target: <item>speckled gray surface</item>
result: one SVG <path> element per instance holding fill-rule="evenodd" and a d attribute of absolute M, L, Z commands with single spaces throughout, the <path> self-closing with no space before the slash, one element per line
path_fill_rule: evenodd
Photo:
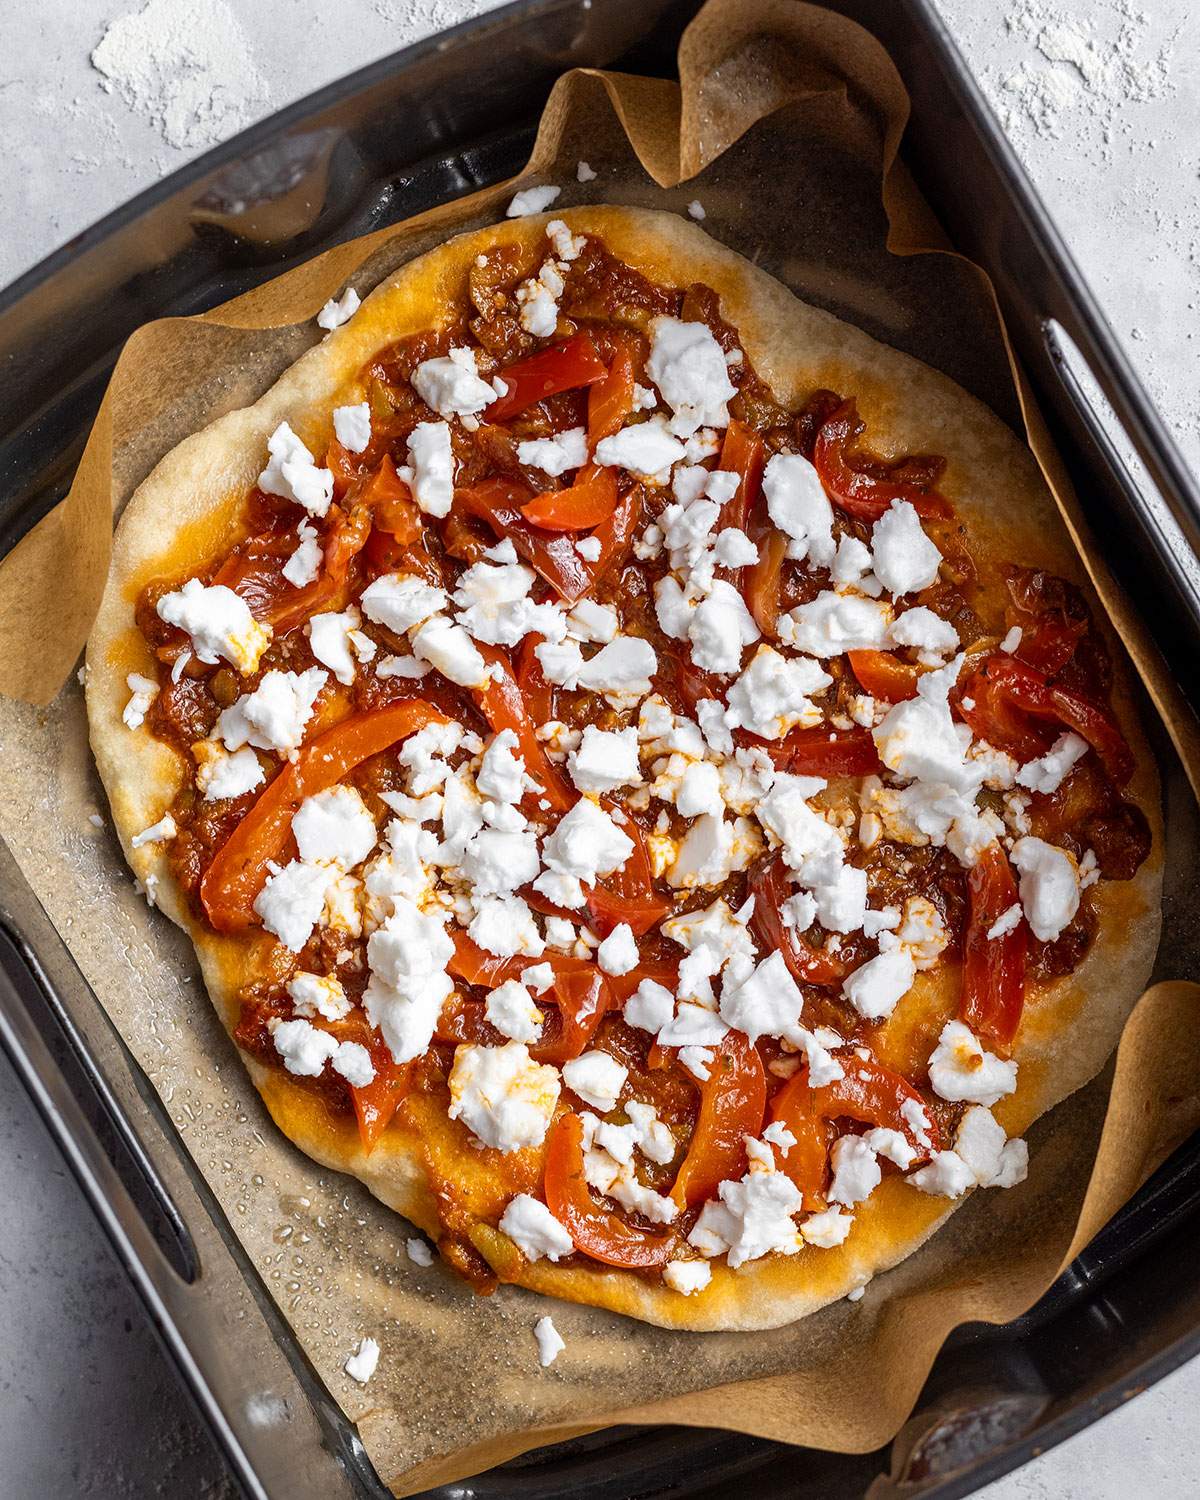
<path fill-rule="evenodd" d="M 1186 0 L 1086 0 L 1070 9 L 1040 0 L 941 0 L 950 29 L 982 82 L 1106 312 L 1195 469 L 1200 467 L 1200 401 L 1196 358 L 1200 325 L 1200 157 L 1200 18 Z M 88 59 L 114 20 L 145 8 L 112 0 L 43 0 L 35 9 L 9 1 L 0 11 L 0 125 L 7 148 L 0 163 L 0 284 L 216 138 L 407 41 L 490 7 L 486 0 L 210 0 L 152 0 L 143 24 L 170 47 L 172 16 L 189 15 L 188 66 L 171 65 L 157 77 L 129 65 L 119 29 L 108 45 L 109 88 Z M 0 1201 L 10 1205 L 0 1224 L 0 1498 L 143 1500 L 169 1495 L 224 1500 L 233 1493 L 76 1188 L 4 1061 L 0 1058 Z M 1133 1485 L 1155 1500 L 1185 1500 L 1200 1492 L 1200 1439 L 1191 1416 L 1200 1393 L 1200 1364 L 1186 1367 L 1099 1424 L 983 1492 L 989 1500 L 1124 1500 Z"/>

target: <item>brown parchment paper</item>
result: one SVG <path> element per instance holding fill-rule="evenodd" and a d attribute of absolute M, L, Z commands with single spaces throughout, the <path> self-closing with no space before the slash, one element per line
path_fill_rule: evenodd
<path fill-rule="evenodd" d="M 273 1129 L 203 993 L 188 939 L 143 904 L 110 833 L 90 820 L 103 810 L 73 668 L 103 585 L 114 515 L 164 452 L 215 416 L 253 400 L 318 336 L 311 316 L 348 281 L 364 292 L 396 266 L 453 233 L 500 218 L 514 185 L 489 190 L 341 247 L 202 317 L 157 322 L 137 331 L 121 356 L 70 495 L 0 567 L 0 764 L 5 768 L 0 831 L 153 1085 L 314 1366 L 359 1428 L 371 1460 L 398 1495 L 473 1472 L 537 1444 L 619 1422 L 709 1424 L 841 1451 L 870 1451 L 899 1430 L 947 1333 L 964 1320 L 1005 1321 L 1027 1308 L 1175 1145 L 1200 1124 L 1200 988 L 1177 977 L 1199 971 L 1189 861 L 1197 817 L 1183 774 L 1200 786 L 1196 732 L 1149 638 L 1113 585 L 1007 344 L 984 273 L 953 254 L 897 155 L 909 105 L 897 73 L 874 39 L 844 18 L 788 0 L 711 0 L 683 37 L 679 84 L 588 72 L 567 74 L 553 90 L 523 181 L 563 183 L 559 205 L 605 201 L 678 209 L 699 198 L 712 234 L 763 265 L 797 293 L 947 372 L 1030 438 L 1095 583 L 1181 758 L 1162 745 L 1169 831 L 1166 935 L 1154 986 L 1138 1001 L 1110 1067 L 1032 1130 L 1030 1179 L 1012 1192 L 977 1194 L 927 1245 L 851 1303 L 842 1302 L 792 1327 L 754 1334 L 678 1334 L 507 1287 L 481 1300 L 440 1267 L 416 1268 L 404 1254 L 407 1227 L 351 1181 L 315 1167 Z M 359 1389 L 340 1369 L 364 1332 L 379 1338 L 385 1353 L 372 1384 Z M 551 1310 L 568 1348 L 548 1372 L 536 1367 L 532 1323 Z M 581 156 L 599 173 L 585 186 L 574 181 Z"/>

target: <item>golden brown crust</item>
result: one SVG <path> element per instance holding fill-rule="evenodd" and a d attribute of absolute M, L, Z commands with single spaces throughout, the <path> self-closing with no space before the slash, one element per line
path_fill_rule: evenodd
<path fill-rule="evenodd" d="M 128 862 L 143 881 L 156 877 L 158 905 L 193 937 L 211 996 L 228 1030 L 236 1021 L 238 988 L 255 972 L 255 944 L 217 936 L 194 921 L 170 876 L 162 845 L 132 849 L 130 840 L 169 807 L 185 771 L 175 753 L 142 729 L 131 731 L 122 724 L 127 672 L 150 668 L 149 651 L 134 624 L 134 603 L 148 577 L 198 564 L 219 548 L 222 528 L 261 468 L 267 436 L 285 418 L 317 452 L 324 446 L 333 405 L 354 397 L 355 374 L 372 354 L 403 335 L 436 325 L 476 254 L 494 243 L 540 243 L 548 216 L 535 216 L 461 236 L 402 268 L 373 292 L 354 319 L 304 356 L 255 405 L 222 418 L 169 453 L 134 495 L 117 532 L 110 576 L 89 645 L 87 698 L 93 748 Z M 1078 583 L 1101 614 L 1031 453 L 996 416 L 942 375 L 795 298 L 783 286 L 679 217 L 642 210 L 597 206 L 561 214 L 573 231 L 601 234 L 610 250 L 652 280 L 679 285 L 701 280 L 714 288 L 760 375 L 788 405 L 820 386 L 855 394 L 875 448 L 885 455 L 932 450 L 949 460 L 940 488 L 954 504 L 990 585 L 998 587 L 1001 560 L 1045 567 Z M 715 1263 L 712 1285 L 699 1297 L 685 1297 L 633 1273 L 525 1262 L 504 1235 L 478 1224 L 471 1238 L 502 1279 L 667 1326 L 694 1330 L 767 1328 L 807 1315 L 913 1252 L 956 1206 L 889 1178 L 856 1213 L 855 1228 L 844 1246 L 753 1262 L 735 1272 Z M 1120 647 L 1102 619 L 1116 658 L 1115 708 L 1138 761 L 1128 795 L 1145 811 L 1153 833 L 1153 851 L 1133 881 L 1097 887 L 1098 935 L 1078 971 L 1031 994 L 1015 1051 L 1021 1065 L 1019 1089 L 994 1112 L 1012 1136 L 1100 1071 L 1147 980 L 1159 941 L 1162 839 L 1157 770 L 1138 723 L 1135 690 Z M 280 1128 L 312 1158 L 360 1178 L 378 1198 L 433 1234 L 439 1227 L 417 1136 L 397 1123 L 367 1157 L 351 1123 L 332 1120 L 319 1099 L 281 1072 L 247 1060 L 250 1073 Z M 910 1004 L 953 1010 L 954 970 L 921 977 Z"/>

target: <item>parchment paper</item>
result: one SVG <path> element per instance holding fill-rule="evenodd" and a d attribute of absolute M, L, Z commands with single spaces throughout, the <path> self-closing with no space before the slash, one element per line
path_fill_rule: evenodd
<path fill-rule="evenodd" d="M 106 570 L 113 516 L 161 455 L 212 417 L 252 400 L 320 334 L 309 319 L 348 280 L 363 292 L 398 264 L 452 233 L 501 217 L 512 183 L 346 245 L 203 317 L 154 323 L 135 333 L 121 357 L 70 495 L 0 567 L 0 752 L 6 772 L 0 830 L 172 1117 L 309 1358 L 359 1428 L 371 1459 L 398 1495 L 473 1472 L 539 1443 L 618 1422 L 709 1424 L 847 1452 L 881 1445 L 904 1423 L 945 1334 L 965 1320 L 1005 1321 L 1025 1310 L 1163 1158 L 1200 1123 L 1198 986 L 1172 979 L 1195 971 L 1194 906 L 1187 863 L 1195 809 L 1163 743 L 1169 805 L 1168 938 L 1154 987 L 1139 1000 L 1111 1068 L 1033 1129 L 1030 1180 L 1011 1192 L 977 1194 L 929 1244 L 851 1304 L 843 1302 L 795 1326 L 760 1334 L 680 1335 L 510 1288 L 480 1300 L 445 1270 L 411 1265 L 402 1248 L 409 1229 L 351 1181 L 315 1168 L 273 1129 L 202 992 L 188 941 L 140 900 L 111 834 L 89 822 L 104 802 L 90 762 L 81 695 L 69 673 L 83 644 Z M 1200 764 L 1194 730 L 1145 632 L 1111 582 L 1008 348 L 985 276 L 949 249 L 896 153 L 909 107 L 900 80 L 877 42 L 844 18 L 785 0 L 712 0 L 689 29 L 680 49 L 680 84 L 586 72 L 565 75 L 550 98 L 523 182 L 562 183 L 561 205 L 608 201 L 678 209 L 698 198 L 709 230 L 811 300 L 945 371 L 1030 437 L 1097 586 L 1195 785 Z M 372 1384 L 359 1389 L 340 1369 L 364 1332 L 379 1338 L 385 1353 Z M 549 1309 L 568 1346 L 550 1371 L 537 1369 L 531 1327 Z M 585 186 L 574 181 L 581 156 L 599 173 Z"/>

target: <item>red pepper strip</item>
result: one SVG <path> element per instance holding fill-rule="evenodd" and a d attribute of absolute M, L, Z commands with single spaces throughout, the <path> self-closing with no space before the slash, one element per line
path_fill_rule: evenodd
<path fill-rule="evenodd" d="M 670 1195 L 681 1209 L 702 1203 L 714 1195 L 721 1181 L 739 1178 L 745 1170 L 744 1135 L 758 1136 L 762 1128 L 766 1104 L 766 1075 L 759 1053 L 742 1032 L 730 1030 L 716 1049 L 708 1080 L 701 1085 L 700 1103 L 691 1141 Z"/>
<path fill-rule="evenodd" d="M 964 1022 L 978 1035 L 985 1036 L 1007 1050 L 1017 1031 L 1023 1009 L 1028 932 L 1023 916 L 1016 926 L 1001 936 L 989 940 L 987 934 L 998 919 L 1018 901 L 1018 891 L 1008 859 L 999 843 L 990 844 L 981 854 L 968 877 L 970 912 L 964 943 L 960 1013 Z"/>
<path fill-rule="evenodd" d="M 521 507 L 532 499 L 532 490 L 517 481 L 494 477 L 474 486 L 455 490 L 454 506 L 483 520 L 500 538 L 510 538 L 518 551 L 567 603 L 574 603 L 588 591 L 592 583 L 590 567 L 578 553 L 573 538 L 564 535 L 539 533 L 522 515 Z"/>
<path fill-rule="evenodd" d="M 743 570 L 742 593 L 747 607 L 763 635 L 774 638 L 777 632 L 777 623 L 781 608 L 782 579 L 788 539 L 785 534 L 773 528 L 760 538 L 756 538 L 759 548 L 759 560 Z"/>
<path fill-rule="evenodd" d="M 339 783 L 357 765 L 428 724 L 448 722 L 446 716 L 422 699 L 411 699 L 371 712 L 354 714 L 319 735 L 272 779 L 211 860 L 200 885 L 201 902 L 215 930 L 232 932 L 255 922 L 254 903 L 266 880 L 268 862 L 279 858 L 287 845 L 293 816 L 304 799 Z"/>
<path fill-rule="evenodd" d="M 908 500 L 922 517 L 950 518 L 954 513 L 950 504 L 937 492 L 910 481 L 881 479 L 853 468 L 846 452 L 864 430 L 864 424 L 858 416 L 855 401 L 851 399 L 844 402 L 822 426 L 816 437 L 813 461 L 826 492 L 833 503 L 852 516 L 874 522 L 885 513 L 895 500 Z"/>
<path fill-rule="evenodd" d="M 549 1132 L 545 1161 L 544 1189 L 547 1205 L 554 1216 L 565 1226 L 577 1251 L 605 1264 L 628 1269 L 654 1269 L 667 1262 L 678 1237 L 671 1231 L 653 1233 L 636 1228 L 615 1211 L 600 1207 L 593 1199 L 583 1173 L 583 1123 L 579 1115 L 569 1112 L 562 1114 Z"/>
<path fill-rule="evenodd" d="M 733 496 L 723 506 L 718 522 L 718 529 L 733 527 L 745 530 L 747 519 L 753 512 L 759 498 L 764 461 L 764 446 L 761 436 L 733 418 L 727 427 L 717 468 L 723 471 L 734 472 L 739 475 L 739 485 Z"/>
<path fill-rule="evenodd" d="M 626 342 L 622 341 L 617 348 L 604 379 L 591 385 L 588 393 L 587 436 L 589 450 L 593 452 L 597 443 L 620 430 L 633 408 L 634 386 L 634 365 L 632 353 Z"/>
<path fill-rule="evenodd" d="M 652 872 L 643 832 L 635 819 L 627 817 L 621 828 L 635 846 L 626 863 L 589 890 L 586 899 L 593 926 L 604 937 L 622 922 L 627 922 L 635 936 L 640 936 L 664 918 L 672 910 L 673 902 L 654 891 Z M 615 804 L 601 799 L 611 812 Z"/>
<path fill-rule="evenodd" d="M 617 1004 L 623 1006 L 637 989 L 643 980 L 652 980 L 675 992 L 678 986 L 679 959 L 642 958 L 634 971 L 622 976 L 609 976 L 609 985 Z"/>
<path fill-rule="evenodd" d="M 391 458 L 385 455 L 377 467 L 368 475 L 362 478 L 349 497 L 351 503 L 370 506 L 376 527 L 392 535 L 401 543 L 411 543 L 421 535 L 423 528 L 420 513 L 407 484 L 399 478 Z"/>
<path fill-rule="evenodd" d="M 1008 569 L 1007 586 L 1013 606 L 1006 613 L 1006 624 L 1021 626 L 1022 636 L 1014 655 L 1050 679 L 1065 667 L 1090 627 L 1091 617 L 1086 601 L 1074 585 L 1042 569 L 1013 568 Z"/>
<path fill-rule="evenodd" d="M 506 387 L 506 393 L 485 409 L 484 420 L 490 423 L 505 422 L 544 398 L 568 390 L 591 385 L 606 378 L 609 372 L 587 334 L 578 333 L 561 345 L 540 351 L 501 369 L 498 374 Z"/>
<path fill-rule="evenodd" d="M 521 507 L 521 514 L 528 521 L 544 530 L 559 531 L 590 530 L 609 518 L 615 510 L 618 496 L 615 469 L 590 464 L 581 469 L 574 483 L 563 489 L 545 492 Z"/>
<path fill-rule="evenodd" d="M 779 949 L 794 979 L 799 982 L 825 986 L 840 983 L 847 971 L 843 962 L 829 953 L 811 948 L 793 928 L 783 923 L 782 906 L 792 893 L 781 857 L 759 866 L 750 876 L 750 888 L 756 899 L 750 928 L 765 950 Z"/>
<path fill-rule="evenodd" d="M 931 1146 L 922 1146 L 901 1110 L 907 1101 L 915 1101 L 924 1108 L 920 1095 L 902 1076 L 873 1058 L 861 1059 L 849 1051 L 839 1057 L 845 1069 L 843 1078 L 815 1089 L 810 1086 L 807 1068 L 802 1067 L 772 1101 L 771 1120 L 780 1121 L 797 1137 L 798 1147 L 792 1147 L 779 1163 L 805 1195 L 806 1203 L 815 1203 L 823 1196 L 825 1183 L 825 1152 L 817 1153 L 817 1140 L 828 1140 L 823 1128 L 824 1121 L 846 1117 L 868 1125 L 890 1129 L 903 1134 L 921 1162 L 940 1149 L 940 1134 L 932 1117 L 926 1133 Z"/>
<path fill-rule="evenodd" d="M 1049 719 L 1081 736 L 1095 750 L 1111 780 L 1120 788 L 1130 779 L 1135 766 L 1134 756 L 1117 722 L 1108 709 L 1069 689 L 1050 683 L 1032 667 L 1004 653 L 999 653 L 987 659 L 971 680 L 983 682 L 992 705 L 1012 708 L 1035 719 Z M 962 713 L 974 730 L 975 714 L 963 708 Z M 963 697 L 973 697 L 972 689 L 963 688 Z M 980 700 L 976 696 L 976 714 Z"/>
<path fill-rule="evenodd" d="M 781 740 L 767 745 L 768 752 L 777 767 L 798 775 L 837 776 L 858 777 L 878 773 L 881 767 L 872 734 L 864 728 L 855 728 L 848 731 L 831 731 L 821 726 L 808 729 L 794 729 Z"/>
<path fill-rule="evenodd" d="M 553 706 L 553 685 L 547 682 L 536 652 L 536 646 L 542 643 L 542 637 L 535 635 L 526 635 L 519 649 L 517 664 L 517 682 L 529 717 L 535 725 L 544 724 L 554 717 Z"/>
<path fill-rule="evenodd" d="M 376 1072 L 372 1082 L 364 1086 L 351 1086 L 351 1093 L 361 1139 L 365 1152 L 371 1152 L 407 1093 L 411 1082 L 412 1063 L 397 1064 L 383 1040 L 378 1037 L 368 1046 Z"/>
<path fill-rule="evenodd" d="M 613 1007 L 613 996 L 608 980 L 591 961 L 570 955 L 548 954 L 539 959 L 523 955 L 500 959 L 483 951 L 462 930 L 454 932 L 454 952 L 448 964 L 449 972 L 470 984 L 491 989 L 522 975 L 530 966 L 548 962 L 556 973 L 552 988 L 544 998 L 556 1005 L 562 1024 L 544 1040 L 530 1045 L 530 1052 L 537 1060 L 561 1063 L 579 1055 L 587 1048 L 605 1014 Z M 456 1041 L 477 1041 L 486 1036 L 483 1001 L 448 1001 L 436 1026 L 438 1039 Z"/>
<path fill-rule="evenodd" d="M 479 649 L 492 670 L 491 680 L 485 688 L 473 690 L 473 696 L 493 732 L 512 730 L 516 735 L 519 753 L 523 757 L 527 774 L 542 786 L 543 792 L 526 794 L 536 800 L 548 799 L 555 810 L 561 813 L 568 811 L 578 799 L 548 757 L 544 746 L 536 737 L 535 724 L 530 716 L 517 679 L 505 652 L 495 647 L 480 645 Z"/>
<path fill-rule="evenodd" d="M 874 650 L 859 649 L 847 652 L 852 671 L 864 692 L 882 701 L 895 703 L 916 697 L 919 674 L 915 667 L 904 663 L 888 653 Z"/>

